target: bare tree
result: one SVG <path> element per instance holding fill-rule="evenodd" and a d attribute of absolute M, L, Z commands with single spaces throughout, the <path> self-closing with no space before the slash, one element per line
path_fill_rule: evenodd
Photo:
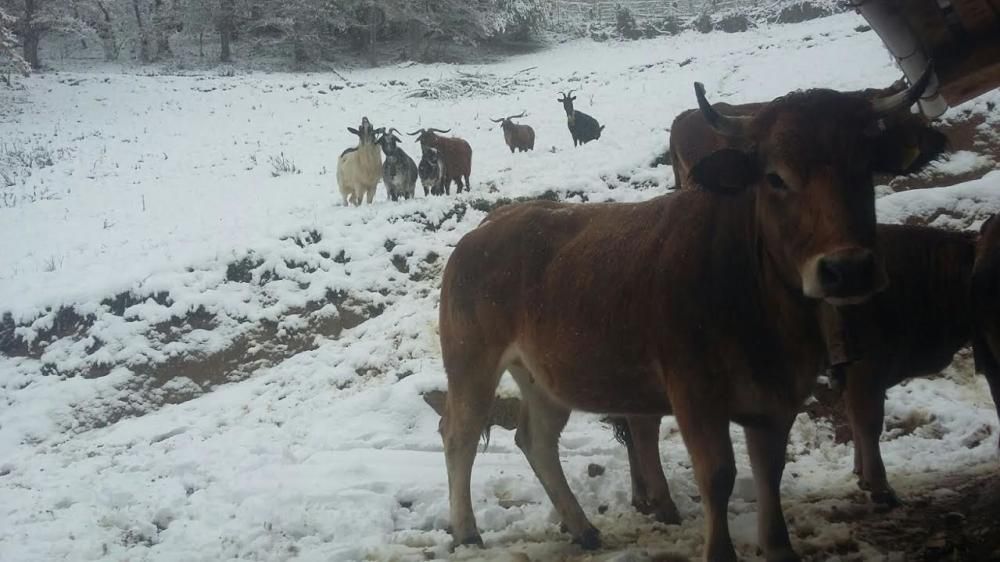
<path fill-rule="evenodd" d="M 152 33 L 154 37 L 155 49 L 155 56 L 157 60 L 170 56 L 171 52 L 168 35 L 173 25 L 173 16 L 172 11 L 164 0 L 153 0 L 153 14 Z"/>
<path fill-rule="evenodd" d="M 235 0 L 221 0 L 218 21 L 218 29 L 220 37 L 220 61 L 226 63 L 231 62 L 232 58 L 231 49 L 231 44 L 235 30 Z"/>
<path fill-rule="evenodd" d="M 137 26 L 138 31 L 139 49 L 139 60 L 144 63 L 148 63 L 151 60 L 149 44 L 149 36 L 143 21 L 140 0 L 132 0 L 132 5 Z"/>

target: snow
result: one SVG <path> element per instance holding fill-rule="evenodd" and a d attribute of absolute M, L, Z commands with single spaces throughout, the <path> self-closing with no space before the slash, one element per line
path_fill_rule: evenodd
<path fill-rule="evenodd" d="M 746 102 L 816 86 L 854 89 L 889 84 L 898 74 L 874 33 L 857 33 L 858 16 L 848 15 L 730 35 L 713 33 L 613 44 L 578 41 L 486 66 L 396 66 L 334 74 L 133 75 L 111 69 L 43 74 L 25 80 L 26 91 L 0 91 L 0 169 L 13 179 L 0 208 L 0 311 L 31 351 L 0 355 L 0 560 L 213 560 L 243 558 L 274 560 L 423 560 L 448 555 L 446 478 L 436 416 L 419 394 L 444 387 L 436 330 L 438 275 L 454 243 L 485 216 L 484 202 L 555 191 L 574 200 L 638 201 L 660 194 L 674 182 L 669 168 L 649 165 L 665 149 L 672 116 L 694 105 L 692 81 L 703 81 L 713 101 Z M 564 467 L 573 489 L 608 546 L 589 560 L 646 560 L 663 552 L 695 557 L 701 550 L 703 521 L 689 462 L 673 420 L 663 420 L 662 459 L 684 524 L 668 529 L 632 511 L 625 453 L 594 415 L 574 415 L 561 440 Z M 451 128 L 474 146 L 472 194 L 389 203 L 381 186 L 374 205 L 345 209 L 335 191 L 335 156 L 354 142 L 346 127 L 356 126 L 364 114 L 377 126 Z M 940 378 L 916 380 L 889 391 L 887 417 L 935 416 L 916 432 L 886 436 L 882 448 L 891 480 L 901 494 L 920 484 L 927 473 L 995 465 L 997 440 L 969 438 L 999 428 L 984 382 L 958 362 Z M 497 429 L 473 470 L 473 498 L 488 550 L 459 549 L 456 559 L 539 560 L 582 557 L 562 533 L 543 490 L 507 431 Z M 858 501 L 849 446 L 836 444 L 828 422 L 801 415 L 793 430 L 783 492 L 797 548 L 825 560 L 854 540 L 846 523 L 828 521 L 829 510 Z M 1000 207 L 1000 171 L 958 186 L 889 195 L 877 201 L 880 220 L 899 223 L 916 214 L 941 227 L 970 228 Z M 460 71 L 518 77 L 523 86 L 507 94 L 436 100 L 406 97 L 420 79 L 447 80 Z M 756 557 L 755 507 L 741 432 L 733 428 L 741 476 L 730 509 L 734 540 L 742 558 Z M 578 107 L 607 125 L 601 140 L 573 150 L 556 92 L 577 87 Z M 511 155 L 490 118 L 525 110 L 538 136 L 536 152 Z M 941 164 L 949 173 L 996 164 L 963 152 Z M 281 153 L 301 171 L 274 176 L 268 159 Z M 24 165 L 17 154 L 51 157 L 51 166 Z M 946 115 L 990 110 L 981 98 Z M 227 353 L 254 359 L 248 369 L 231 368 Z M 587 476 L 591 462 L 608 468 L 602 476 Z M 859 543 L 859 557 L 878 554 L 872 545 Z"/>

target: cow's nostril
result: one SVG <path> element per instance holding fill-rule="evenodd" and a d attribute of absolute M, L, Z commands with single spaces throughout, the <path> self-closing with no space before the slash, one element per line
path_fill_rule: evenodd
<path fill-rule="evenodd" d="M 818 272 L 821 285 L 826 293 L 828 294 L 842 285 L 842 277 L 837 258 L 823 257 L 818 264 Z"/>
<path fill-rule="evenodd" d="M 874 254 L 867 250 L 850 250 L 823 257 L 817 265 L 820 284 L 825 295 L 835 297 L 848 297 L 864 295 L 875 290 L 876 280 L 876 262 Z"/>

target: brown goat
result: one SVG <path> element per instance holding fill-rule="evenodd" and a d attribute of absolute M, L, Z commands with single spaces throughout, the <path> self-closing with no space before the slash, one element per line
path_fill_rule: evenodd
<path fill-rule="evenodd" d="M 499 123 L 504 133 L 504 139 L 512 154 L 515 150 L 524 151 L 533 150 L 535 137 L 535 132 L 531 126 L 513 123 L 512 120 L 524 117 L 527 113 L 523 112 L 520 114 L 494 119 L 490 118 L 492 122 Z"/>
<path fill-rule="evenodd" d="M 472 149 L 468 142 L 463 139 L 455 137 L 441 137 L 436 133 L 446 133 L 450 131 L 433 128 L 427 128 L 408 133 L 412 136 L 418 136 L 417 140 L 423 149 L 430 147 L 437 149 L 440 159 L 444 166 L 445 176 L 443 181 L 445 189 L 449 188 L 451 181 L 454 180 L 457 186 L 456 192 L 461 193 L 463 185 L 462 180 L 466 191 L 470 190 L 469 178 L 471 170 Z"/>

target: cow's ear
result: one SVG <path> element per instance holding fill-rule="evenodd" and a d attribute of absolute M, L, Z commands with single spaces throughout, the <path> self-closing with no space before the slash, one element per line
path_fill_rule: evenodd
<path fill-rule="evenodd" d="M 883 133 L 876 142 L 875 159 L 873 165 L 874 171 L 899 175 L 914 173 L 941 154 L 947 148 L 947 137 L 938 131 L 927 127 L 915 131 L 895 130 L 891 129 Z"/>
<path fill-rule="evenodd" d="M 732 148 L 725 148 L 716 151 L 701 159 L 690 171 L 690 175 L 696 184 L 707 190 L 722 194 L 736 194 L 741 192 L 760 178 L 760 170 L 753 154 Z"/>
<path fill-rule="evenodd" d="M 350 127 L 349 127 L 346 129 L 350 132 L 355 135 L 359 135 L 359 131 L 357 129 Z"/>

